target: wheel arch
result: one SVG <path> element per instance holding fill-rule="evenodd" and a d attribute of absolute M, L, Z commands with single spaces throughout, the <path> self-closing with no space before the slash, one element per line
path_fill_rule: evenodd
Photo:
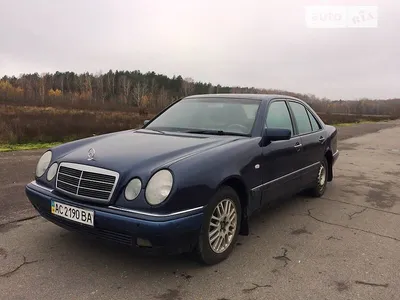
<path fill-rule="evenodd" d="M 327 181 L 329 182 L 333 180 L 333 154 L 330 148 L 328 148 L 324 155 L 327 160 L 328 164 L 328 176 Z"/>
<path fill-rule="evenodd" d="M 247 209 L 249 201 L 249 191 L 243 179 L 238 175 L 233 175 L 228 177 L 221 181 L 217 188 L 224 186 L 228 186 L 235 190 L 235 191 L 239 197 L 242 212 L 241 216 L 241 220 L 240 225 L 241 223 L 239 234 L 244 235 L 248 235 L 249 233 L 248 222 Z"/>

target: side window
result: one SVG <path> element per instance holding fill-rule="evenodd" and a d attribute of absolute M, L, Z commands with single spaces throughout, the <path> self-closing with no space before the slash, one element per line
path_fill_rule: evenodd
<path fill-rule="evenodd" d="M 310 112 L 311 111 L 307 110 L 307 113 L 311 122 L 312 128 L 313 131 L 317 131 L 321 129 L 320 125 L 319 124 L 315 118 Z"/>
<path fill-rule="evenodd" d="M 293 128 L 290 116 L 289 111 L 284 101 L 275 101 L 277 102 L 272 102 L 269 107 L 267 116 L 266 121 L 266 127 L 269 128 L 276 128 L 289 129 L 293 136 Z"/>
<path fill-rule="evenodd" d="M 309 118 L 307 114 L 306 108 L 302 105 L 298 103 L 290 101 L 289 104 L 293 112 L 296 122 L 299 133 L 300 134 L 308 133 L 312 132 L 312 129 L 311 124 Z"/>

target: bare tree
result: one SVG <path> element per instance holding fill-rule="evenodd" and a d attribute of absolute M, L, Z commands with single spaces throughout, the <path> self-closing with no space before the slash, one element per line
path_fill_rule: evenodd
<path fill-rule="evenodd" d="M 214 86 L 211 84 L 209 84 L 208 91 L 209 94 L 213 94 L 214 92 Z"/>
<path fill-rule="evenodd" d="M 39 79 L 39 94 L 41 99 L 41 103 L 44 104 L 45 102 L 45 95 L 46 91 L 45 84 L 45 79 L 46 73 L 42 73 Z"/>
<path fill-rule="evenodd" d="M 64 75 L 61 75 L 60 85 L 61 89 L 61 90 L 64 94 Z"/>
<path fill-rule="evenodd" d="M 168 92 L 164 89 L 166 88 L 162 87 L 161 88 L 159 92 L 157 101 L 158 105 L 162 107 L 162 108 L 168 105 Z"/>
<path fill-rule="evenodd" d="M 231 89 L 231 93 L 241 93 L 241 88 L 239 87 L 232 87 Z"/>
<path fill-rule="evenodd" d="M 110 71 L 107 74 L 107 88 L 108 96 L 111 100 L 111 98 L 114 94 L 115 88 L 115 73 Z"/>
<path fill-rule="evenodd" d="M 181 88 L 183 96 L 187 96 L 193 93 L 195 88 L 194 81 L 192 78 L 188 77 L 182 80 L 182 86 Z"/>
<path fill-rule="evenodd" d="M 151 81 L 149 93 L 149 102 L 152 106 L 153 107 L 157 107 L 157 87 L 157 83 L 154 77 L 153 77 Z"/>
<path fill-rule="evenodd" d="M 97 73 L 95 77 L 96 87 L 96 101 L 98 101 L 99 100 L 103 105 L 105 102 L 105 96 L 103 90 L 103 77 L 101 71 Z"/>
<path fill-rule="evenodd" d="M 128 104 L 129 97 L 131 92 L 131 86 L 132 82 L 127 78 L 128 77 L 124 75 L 120 77 L 121 85 L 122 86 L 123 98 L 124 104 Z"/>
<path fill-rule="evenodd" d="M 88 72 L 84 74 L 83 82 L 83 86 L 85 93 L 85 98 L 89 100 L 90 103 L 92 103 L 92 91 L 93 93 L 92 86 L 91 77 Z"/>
<path fill-rule="evenodd" d="M 138 81 L 135 85 L 133 89 L 133 96 L 135 103 L 135 105 L 139 107 L 140 106 L 142 105 L 142 101 L 144 97 L 147 93 L 148 91 L 148 87 L 147 82 L 142 82 Z"/>

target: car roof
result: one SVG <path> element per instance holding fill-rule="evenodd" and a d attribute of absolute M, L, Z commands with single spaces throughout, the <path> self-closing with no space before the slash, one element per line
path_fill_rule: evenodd
<path fill-rule="evenodd" d="M 268 101 L 277 98 L 282 98 L 298 100 L 303 100 L 294 97 L 282 94 L 249 94 L 229 93 L 226 93 L 222 94 L 200 94 L 187 96 L 182 99 L 182 100 L 186 99 L 201 98 L 231 98 L 232 100 L 239 99 L 241 100 L 246 99 L 253 100 Z"/>

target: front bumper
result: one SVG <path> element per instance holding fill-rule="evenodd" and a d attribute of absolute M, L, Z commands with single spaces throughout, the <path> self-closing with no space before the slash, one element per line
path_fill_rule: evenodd
<path fill-rule="evenodd" d="M 138 212 L 110 206 L 97 206 L 85 203 L 75 202 L 44 187 L 33 181 L 26 186 L 25 191 L 28 198 L 40 215 L 48 220 L 65 229 L 79 232 L 135 248 L 144 249 L 137 244 L 138 239 L 143 239 L 151 242 L 151 247 L 145 247 L 146 252 L 156 252 L 179 253 L 189 251 L 196 244 L 197 240 L 203 220 L 203 207 L 167 215 L 162 215 Z M 94 210 L 94 226 L 88 226 L 58 216 L 51 213 L 51 200 L 74 206 L 80 208 Z"/>

